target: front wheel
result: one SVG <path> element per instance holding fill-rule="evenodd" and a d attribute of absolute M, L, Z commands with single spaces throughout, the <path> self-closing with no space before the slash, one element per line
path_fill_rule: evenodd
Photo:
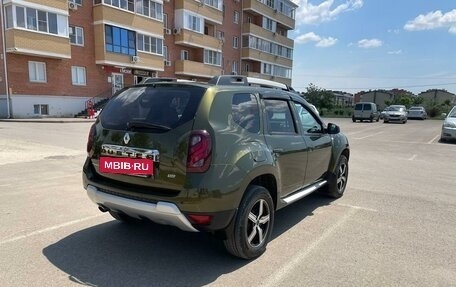
<path fill-rule="evenodd" d="M 271 235 L 274 219 L 274 205 L 270 194 L 267 189 L 261 186 L 251 185 L 248 188 L 240 204 L 237 214 L 228 228 L 227 237 L 224 241 L 225 249 L 234 256 L 246 259 L 251 259 L 259 256 L 265 252 L 267 244 Z"/>

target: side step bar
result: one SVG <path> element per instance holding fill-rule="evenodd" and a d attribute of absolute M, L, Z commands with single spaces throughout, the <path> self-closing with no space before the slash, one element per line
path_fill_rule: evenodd
<path fill-rule="evenodd" d="M 321 181 L 320 181 L 295 192 L 288 196 L 282 199 L 286 204 L 289 204 L 294 202 L 312 193 L 327 183 L 327 180 L 323 180 Z"/>

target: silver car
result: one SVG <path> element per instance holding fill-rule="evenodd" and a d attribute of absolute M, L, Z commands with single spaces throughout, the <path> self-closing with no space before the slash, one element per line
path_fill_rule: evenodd
<path fill-rule="evenodd" d="M 440 140 L 442 141 L 451 140 L 456 140 L 456 106 L 454 106 L 448 114 L 444 120 L 442 127 L 441 136 Z"/>
<path fill-rule="evenodd" d="M 392 122 L 394 121 L 404 123 L 406 123 L 408 118 L 407 115 L 406 107 L 403 105 L 391 105 L 385 113 L 384 116 L 384 123 Z"/>
<path fill-rule="evenodd" d="M 408 111 L 408 118 L 410 119 L 415 118 L 423 120 L 427 118 L 427 113 L 424 107 L 420 106 L 414 106 L 416 107 L 411 107 Z"/>

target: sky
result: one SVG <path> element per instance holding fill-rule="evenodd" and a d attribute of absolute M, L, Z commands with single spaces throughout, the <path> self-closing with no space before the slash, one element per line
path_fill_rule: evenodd
<path fill-rule="evenodd" d="M 293 72 L 292 85 L 296 90 L 304 92 L 311 82 L 319 88 L 354 93 L 371 90 L 401 88 L 417 94 L 428 89 L 443 89 L 456 94 L 456 0 L 294 0 L 299 6 L 296 13 L 296 28 L 288 36 L 294 40 Z"/>

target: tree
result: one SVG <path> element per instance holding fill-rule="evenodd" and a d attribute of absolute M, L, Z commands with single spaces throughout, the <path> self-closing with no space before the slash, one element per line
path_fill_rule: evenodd
<path fill-rule="evenodd" d="M 415 97 L 413 100 L 413 105 L 414 105 L 418 106 L 423 104 L 424 100 L 421 96 L 417 96 L 419 97 Z"/>
<path fill-rule="evenodd" d="M 334 106 L 334 98 L 333 94 L 329 91 L 318 87 L 312 83 L 306 88 L 306 92 L 304 93 L 303 94 L 306 100 L 316 106 L 319 110 L 322 109 L 326 109 L 331 110 Z"/>

